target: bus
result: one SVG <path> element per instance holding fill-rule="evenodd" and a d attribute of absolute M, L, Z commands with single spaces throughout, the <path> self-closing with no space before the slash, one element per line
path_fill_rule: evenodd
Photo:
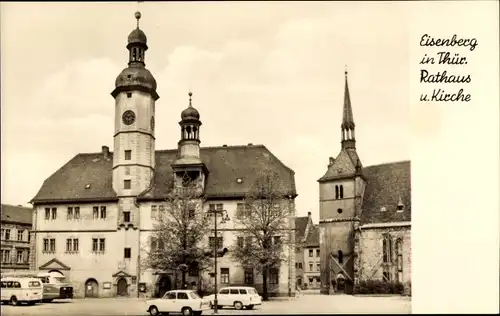
<path fill-rule="evenodd" d="M 15 277 L 36 278 L 42 282 L 43 290 L 43 302 L 50 302 L 56 299 L 73 299 L 73 288 L 70 284 L 66 282 L 66 279 L 64 275 L 59 275 L 56 273 L 52 273 L 33 271 L 27 271 L 22 271 L 10 272 L 2 273 L 2 277 Z"/>
<path fill-rule="evenodd" d="M 1 293 L 1 303 L 9 303 L 14 306 L 24 303 L 31 305 L 42 302 L 43 298 L 43 286 L 41 280 L 37 278 L 25 277 L 6 277 L 0 279 Z"/>

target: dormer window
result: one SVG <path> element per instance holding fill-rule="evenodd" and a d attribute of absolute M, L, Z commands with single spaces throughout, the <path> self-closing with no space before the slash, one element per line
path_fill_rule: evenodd
<path fill-rule="evenodd" d="M 384 206 L 380 208 L 381 213 L 382 212 L 385 212 L 386 211 L 386 207 Z"/>
<path fill-rule="evenodd" d="M 88 189 L 92 186 L 90 184 L 86 184 L 85 187 L 85 189 Z"/>
<path fill-rule="evenodd" d="M 404 204 L 400 203 L 401 204 L 398 204 L 397 208 L 397 212 L 403 212 L 404 210 Z"/>
<path fill-rule="evenodd" d="M 241 184 L 243 181 L 243 179 L 241 178 L 237 178 L 237 183 Z"/>

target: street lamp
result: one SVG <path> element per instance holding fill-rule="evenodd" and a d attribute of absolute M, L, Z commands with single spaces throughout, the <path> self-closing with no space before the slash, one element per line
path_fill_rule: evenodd
<path fill-rule="evenodd" d="M 218 220 L 217 219 L 217 215 L 220 214 L 222 218 L 221 219 L 221 224 L 223 224 L 230 220 L 226 210 L 219 209 L 221 210 L 212 209 L 207 212 L 207 216 L 210 216 L 212 213 L 214 217 L 214 237 L 215 235 L 214 242 L 214 265 L 215 271 L 214 275 L 215 279 L 215 286 L 214 309 L 214 313 L 217 314 L 218 312 L 217 288 L 217 267 L 218 247 L 217 224 Z"/>

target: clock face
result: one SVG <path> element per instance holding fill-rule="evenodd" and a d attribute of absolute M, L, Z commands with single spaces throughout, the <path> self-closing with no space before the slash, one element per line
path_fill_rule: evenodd
<path fill-rule="evenodd" d="M 129 125 L 133 124 L 135 121 L 135 113 L 133 111 L 129 110 L 128 110 L 123 113 L 122 118 L 124 124 Z"/>
<path fill-rule="evenodd" d="M 155 125 L 155 121 L 153 115 L 151 118 L 151 128 L 154 132 Z"/>

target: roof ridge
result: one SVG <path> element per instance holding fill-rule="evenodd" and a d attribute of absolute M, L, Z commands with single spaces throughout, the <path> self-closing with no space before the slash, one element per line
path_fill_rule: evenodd
<path fill-rule="evenodd" d="M 369 168 L 372 167 L 387 165 L 393 164 L 397 164 L 402 163 L 411 162 L 411 160 L 399 160 L 401 161 L 396 161 L 380 163 L 379 164 L 371 165 L 363 167 L 363 169 Z"/>
<path fill-rule="evenodd" d="M 16 205 L 8 203 L 1 203 L 2 208 L 4 206 L 16 207 L 19 208 L 23 208 L 31 210 L 33 210 L 33 208 L 31 207 L 24 206 L 20 205 Z"/>

